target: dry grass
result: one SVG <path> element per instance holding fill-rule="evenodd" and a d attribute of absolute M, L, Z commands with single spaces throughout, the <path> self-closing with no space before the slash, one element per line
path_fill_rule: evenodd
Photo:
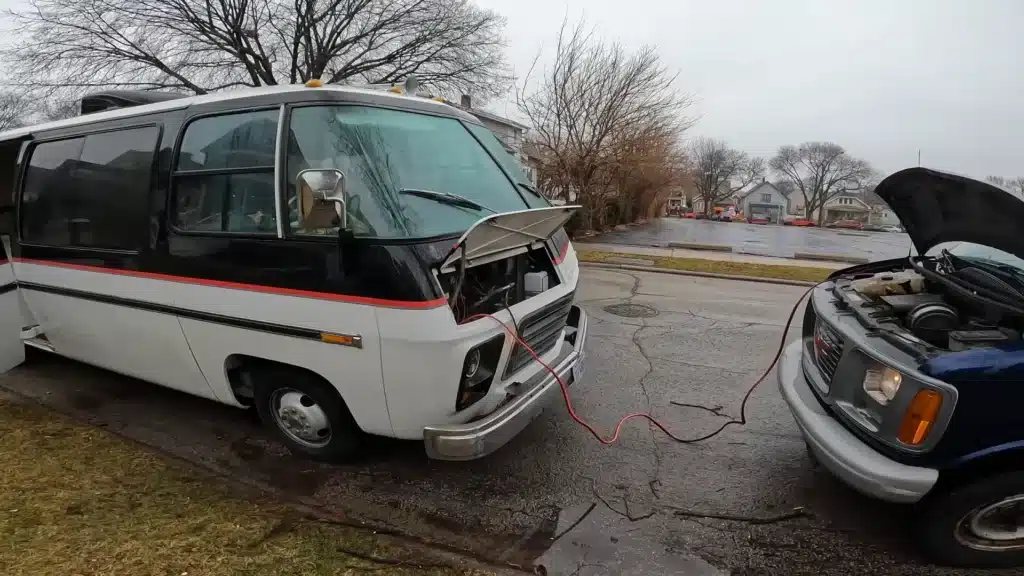
<path fill-rule="evenodd" d="M 609 262 L 609 259 L 620 258 L 631 258 L 652 261 L 655 268 L 765 278 L 818 282 L 824 279 L 835 270 L 827 268 L 762 264 L 691 258 L 679 258 L 648 255 L 637 255 L 585 250 L 577 252 L 579 259 L 584 262 Z"/>
<path fill-rule="evenodd" d="M 226 486 L 181 467 L 102 430 L 76 424 L 40 407 L 17 404 L 0 399 L 0 465 L 3 471 L 0 487 L 0 575 L 169 575 L 174 576 L 275 574 L 288 575 L 365 574 L 465 574 L 469 572 L 409 560 L 409 553 L 361 531 L 299 519 L 284 506 L 271 500 L 255 501 L 243 497 Z M 406 559 L 400 566 L 365 558 Z"/>

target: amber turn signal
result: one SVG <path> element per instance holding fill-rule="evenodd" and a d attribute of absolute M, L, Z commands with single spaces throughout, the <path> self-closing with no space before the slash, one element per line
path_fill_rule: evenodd
<path fill-rule="evenodd" d="M 921 444 L 927 437 L 936 420 L 942 404 L 942 397 L 938 392 L 931 390 L 921 390 L 916 394 L 906 412 L 898 433 L 898 439 L 905 444 L 913 446 Z"/>

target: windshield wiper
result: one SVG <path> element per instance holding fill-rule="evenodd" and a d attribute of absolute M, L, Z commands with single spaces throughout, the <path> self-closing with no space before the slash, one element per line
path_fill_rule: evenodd
<path fill-rule="evenodd" d="M 479 211 L 484 210 L 496 214 L 497 212 L 490 208 L 463 196 L 449 192 L 441 192 L 430 190 L 410 188 L 400 188 L 397 193 L 431 199 L 446 204 L 458 207 L 467 208 Z"/>
<path fill-rule="evenodd" d="M 533 185 L 525 182 L 517 182 L 516 185 L 526 190 L 535 196 L 541 199 L 546 199 Z"/>

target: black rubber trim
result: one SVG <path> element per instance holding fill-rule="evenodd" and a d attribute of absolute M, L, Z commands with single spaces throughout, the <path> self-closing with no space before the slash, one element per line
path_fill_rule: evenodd
<path fill-rule="evenodd" d="M 53 286 L 24 282 L 9 285 L 12 289 L 17 286 L 23 289 L 83 299 L 108 304 L 138 309 L 246 329 L 299 338 L 315 340 L 321 342 L 321 332 L 311 329 L 294 327 L 181 308 L 149 302 Z M 9 288 L 0 286 L 0 291 Z"/>
<path fill-rule="evenodd" d="M 0 286 L 0 295 L 16 290 L 18 287 L 18 282 L 12 282 L 7 284 Z"/>

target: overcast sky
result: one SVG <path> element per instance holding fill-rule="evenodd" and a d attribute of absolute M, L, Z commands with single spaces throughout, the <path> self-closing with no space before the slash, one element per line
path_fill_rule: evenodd
<path fill-rule="evenodd" d="M 698 99 L 690 111 L 701 118 L 690 134 L 715 136 L 753 154 L 769 157 L 780 145 L 812 140 L 833 140 L 886 173 L 917 164 L 918 148 L 924 165 L 978 177 L 994 174 L 1010 177 L 1024 174 L 1024 0 L 713 0 L 475 0 L 507 17 L 508 57 L 518 73 L 523 73 L 538 52 L 550 55 L 559 26 L 566 15 L 573 21 L 583 16 L 605 36 L 629 47 L 653 44 L 668 65 L 679 72 L 678 87 Z M 492 103 L 495 112 L 515 115 L 514 106 Z"/>

